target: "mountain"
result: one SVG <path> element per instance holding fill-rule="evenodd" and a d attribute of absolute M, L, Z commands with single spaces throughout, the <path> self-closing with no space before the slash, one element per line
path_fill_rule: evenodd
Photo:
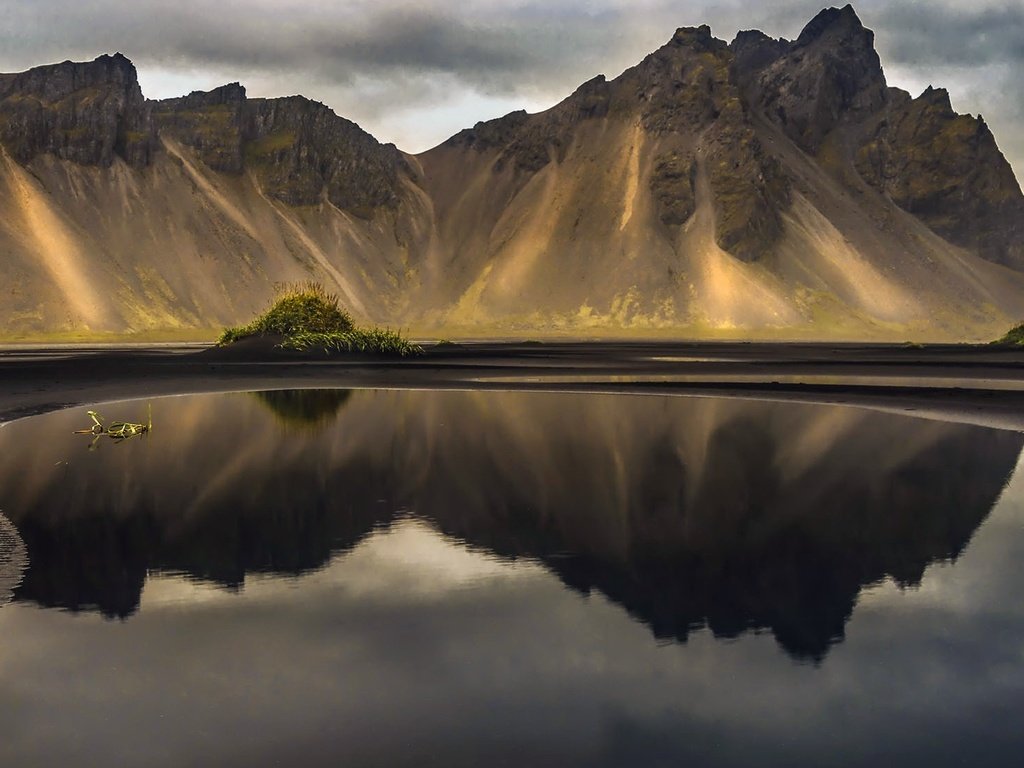
<path fill-rule="evenodd" d="M 1024 194 L 983 119 L 955 113 L 947 92 L 931 87 L 916 98 L 887 84 L 871 33 L 850 6 L 822 10 L 793 42 L 746 30 L 729 43 L 714 38 L 708 26 L 679 29 L 668 43 L 616 78 L 595 77 L 545 113 L 516 112 L 461 132 L 434 149 L 413 157 L 379 141 L 323 105 L 301 97 L 254 99 L 237 83 L 175 99 L 145 100 L 132 64 L 120 54 L 0 76 L 0 311 L 6 335 L 69 331 L 108 332 L 216 327 L 248 318 L 265 304 L 277 282 L 316 278 L 336 290 L 358 318 L 447 335 L 547 333 L 765 337 L 974 339 L 991 337 L 1024 315 Z"/>

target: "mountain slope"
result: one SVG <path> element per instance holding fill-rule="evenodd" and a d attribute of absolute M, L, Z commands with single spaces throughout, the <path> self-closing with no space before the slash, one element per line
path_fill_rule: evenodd
<path fill-rule="evenodd" d="M 441 246 L 456 278 L 466 272 L 453 314 L 459 322 L 499 322 L 521 308 L 545 311 L 572 325 L 682 325 L 705 333 L 729 327 L 757 332 L 810 325 L 820 336 L 933 329 L 968 335 L 1000 316 L 1020 314 L 1020 273 L 995 267 L 993 261 L 1019 268 L 1019 226 L 1024 220 L 1024 198 L 990 134 L 950 140 L 973 174 L 952 167 L 948 150 L 912 143 L 905 149 L 887 137 L 901 133 L 893 118 L 920 101 L 887 87 L 870 36 L 850 8 L 823 12 L 793 44 L 756 33 L 742 33 L 729 48 L 705 28 L 678 31 L 670 43 L 612 82 L 593 80 L 550 111 L 539 115 L 516 114 L 476 126 L 421 157 L 438 214 Z M 951 205 L 940 193 L 952 188 L 984 209 L 986 196 L 1000 201 L 999 216 L 957 218 L 944 227 Z M 858 173 L 876 145 L 893 171 L 876 175 Z M 899 185 L 922 186 L 927 211 L 906 195 L 892 193 Z M 458 177 L 445 176 L 448 167 L 458 167 Z"/>
<path fill-rule="evenodd" d="M 333 286 L 358 314 L 377 320 L 402 312 L 404 298 L 395 290 L 429 207 L 409 185 L 403 157 L 394 147 L 383 145 L 322 105 L 300 98 L 248 101 L 240 85 L 162 102 L 143 101 L 132 64 L 119 55 L 86 64 L 65 63 L 0 80 L 0 108 L 4 153 L 0 163 L 2 268 L 8 289 L 0 300 L 0 312 L 8 331 L 81 329 L 114 332 L 128 329 L 210 327 L 237 321 L 261 309 L 276 282 L 314 278 Z"/>
<path fill-rule="evenodd" d="M 849 6 L 821 12 L 793 43 L 745 31 L 728 45 L 704 27 L 679 30 L 666 45 L 612 81 L 597 76 L 546 113 L 517 113 L 473 127 L 415 158 L 383 144 L 325 107 L 303 98 L 249 99 L 238 84 L 158 102 L 143 99 L 132 65 L 120 55 L 0 76 L 0 272 L 6 280 L 0 310 L 7 334 L 82 329 L 92 332 L 216 326 L 246 318 L 268 300 L 275 282 L 313 278 L 335 287 L 360 319 L 412 326 L 415 331 L 458 334 L 562 332 L 846 338 L 985 338 L 1024 314 L 1024 195 L 983 120 L 954 113 L 945 92 L 931 88 L 916 99 L 887 85 L 870 33 Z"/>

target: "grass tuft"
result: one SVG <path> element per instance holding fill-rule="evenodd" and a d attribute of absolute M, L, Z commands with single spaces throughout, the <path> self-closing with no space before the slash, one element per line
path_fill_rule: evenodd
<path fill-rule="evenodd" d="M 279 345 L 283 349 L 302 351 L 321 349 L 326 353 L 362 353 L 404 357 L 422 353 L 421 348 L 402 337 L 399 332 L 381 328 L 357 328 L 348 312 L 339 306 L 337 295 L 327 291 L 319 282 L 283 285 L 269 309 L 247 325 L 224 329 L 217 343 L 222 346 L 250 337 L 271 335 L 284 337 Z"/>
<path fill-rule="evenodd" d="M 328 353 L 334 352 L 374 354 L 403 357 L 421 354 L 423 349 L 401 336 L 399 332 L 378 328 L 355 328 L 349 331 L 339 332 L 302 332 L 293 334 L 285 338 L 280 344 L 281 348 L 299 351 L 309 351 L 321 349 Z"/>
<path fill-rule="evenodd" d="M 1002 337 L 992 343 L 996 345 L 1007 346 L 1024 346 L 1024 323 L 1015 326 Z"/>

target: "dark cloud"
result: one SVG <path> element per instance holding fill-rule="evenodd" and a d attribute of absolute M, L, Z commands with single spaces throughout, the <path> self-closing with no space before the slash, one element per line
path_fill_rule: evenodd
<path fill-rule="evenodd" d="M 943 66 L 956 65 L 974 67 L 992 64 L 1019 64 L 1024 62 L 1024 6 L 1007 4 L 1003 6 L 977 8 L 938 4 L 925 7 L 920 3 L 892 3 L 875 13 L 876 22 L 889 42 L 885 52 L 890 61 L 918 66 L 936 65 Z"/>
<path fill-rule="evenodd" d="M 368 76 L 391 78 L 396 72 L 423 75 L 452 74 L 468 85 L 516 92 L 519 82 L 564 77 L 565 73 L 546 71 L 552 65 L 570 65 L 604 50 L 619 33 L 612 24 L 589 23 L 565 16 L 552 18 L 511 8 L 509 13 L 483 13 L 478 9 L 455 14 L 444 3 L 411 5 L 387 0 L 360 8 L 262 3 L 226 3 L 225 13 L 211 14 L 208 3 L 184 0 L 173 5 L 143 0 L 129 6 L 110 0 L 76 4 L 54 0 L 18 2 L 0 23 L 5 60 L 27 66 L 72 54 L 87 55 L 99 51 L 122 50 L 138 64 L 196 68 L 209 67 L 292 73 L 301 84 L 303 74 L 327 74 L 342 82 Z M 230 13 L 244 8 L 245 14 Z"/>
<path fill-rule="evenodd" d="M 9 71 L 67 58 L 85 58 L 120 49 L 138 64 L 145 83 L 184 82 L 192 75 L 196 87 L 206 86 L 215 72 L 226 80 L 241 80 L 262 96 L 301 92 L 326 102 L 382 136 L 414 149 L 424 148 L 460 128 L 491 115 L 473 111 L 547 107 L 598 72 L 613 76 L 668 40 L 676 27 L 709 22 L 719 37 L 730 38 L 738 29 L 759 28 L 774 36 L 794 37 L 826 0 L 781 0 L 777 2 L 678 0 L 570 0 L 554 3 L 531 0 L 482 0 L 460 7 L 438 0 L 353 0 L 343 3 L 284 0 L 221 0 L 214 11 L 206 0 L 137 0 L 129 5 L 118 0 L 7 0 L 0 22 L 0 70 Z M 1024 169 L 1024 131 L 1018 125 L 1024 113 L 1024 84 L 1014 75 L 1024 63 L 1024 3 L 999 0 L 863 0 L 855 4 L 864 22 L 876 31 L 879 50 L 893 83 L 913 89 L 930 83 L 948 87 L 958 108 L 983 112 L 1018 168 Z"/>

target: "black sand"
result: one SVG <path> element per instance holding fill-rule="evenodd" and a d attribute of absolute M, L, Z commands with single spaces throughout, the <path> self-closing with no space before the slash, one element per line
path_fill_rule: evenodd
<path fill-rule="evenodd" d="M 925 416 L 1024 430 L 1024 350 L 968 345 L 911 346 L 838 344 L 607 342 L 495 343 L 429 346 L 423 356 L 396 361 L 360 357 L 312 357 L 289 354 L 258 346 L 222 349 L 172 345 L 141 347 L 7 347 L 0 350 L 0 423 L 61 408 L 126 399 L 190 393 L 293 388 L 415 388 L 532 390 L 677 395 L 705 395 L 849 404 L 888 410 L 913 411 Z"/>

